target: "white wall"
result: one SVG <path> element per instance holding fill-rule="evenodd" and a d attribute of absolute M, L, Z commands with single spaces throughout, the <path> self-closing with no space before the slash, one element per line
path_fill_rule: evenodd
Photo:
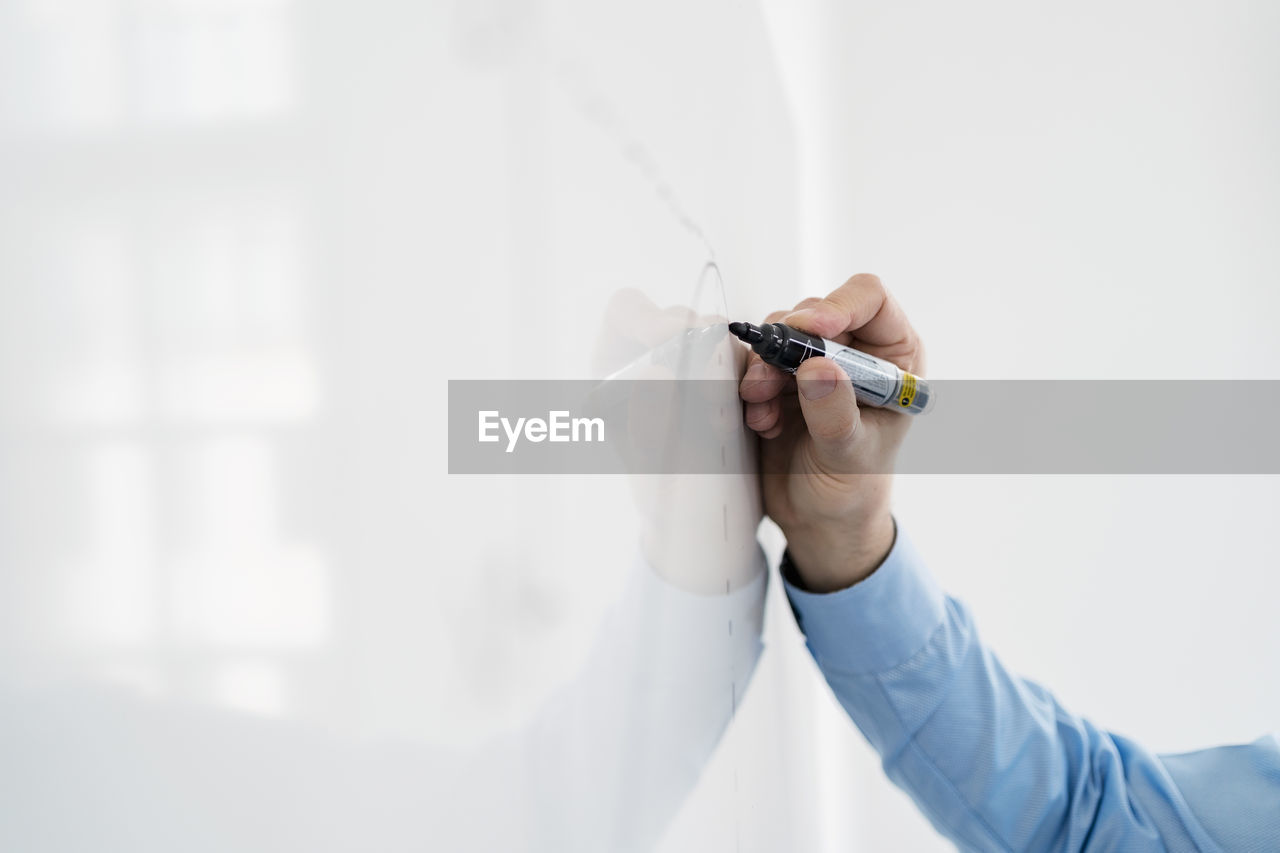
<path fill-rule="evenodd" d="M 876 271 L 902 300 L 929 347 L 931 375 L 952 378 L 1273 378 L 1280 376 L 1280 344 L 1272 328 L 1280 315 L 1280 159 L 1275 8 L 1240 2 L 1090 2 L 1053 6 L 1007 2 L 767 2 L 797 117 L 802 155 L 802 293 L 822 293 L 855 271 Z M 898 486 L 898 513 L 947 587 L 972 605 L 986 637 L 1015 669 L 1055 689 L 1067 705 L 1162 752 L 1251 739 L 1280 725 L 1280 637 L 1272 614 L 1280 595 L 1274 522 L 1280 507 L 1280 486 L 1274 477 L 1165 477 L 905 478 Z M 832 745 L 865 769 L 865 786 L 848 800 L 863 849 L 948 850 L 901 794 L 881 779 L 864 746 L 834 721 L 825 729 Z M 1205 441 L 1212 441 L 1215 419 L 1248 416 L 1225 401 L 1205 401 Z"/>

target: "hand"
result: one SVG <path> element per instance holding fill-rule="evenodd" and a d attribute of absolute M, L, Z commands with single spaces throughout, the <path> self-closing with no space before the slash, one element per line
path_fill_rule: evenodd
<path fill-rule="evenodd" d="M 889 502 L 894 460 L 912 420 L 908 415 L 875 407 L 858 408 L 849 376 L 828 358 L 806 359 L 794 376 L 768 365 L 752 352 L 740 389 L 747 425 L 761 436 L 761 473 L 765 512 L 781 527 L 800 578 L 811 591 L 826 592 L 850 586 L 870 575 L 890 551 L 896 535 Z M 919 376 L 925 368 L 922 343 L 900 308 L 875 275 L 859 274 L 823 299 L 803 299 L 791 312 L 777 311 L 767 318 L 886 359 Z"/>

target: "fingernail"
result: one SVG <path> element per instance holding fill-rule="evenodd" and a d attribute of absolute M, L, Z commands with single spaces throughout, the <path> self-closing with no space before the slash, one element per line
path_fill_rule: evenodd
<path fill-rule="evenodd" d="M 753 382 L 765 380 L 768 376 L 767 370 L 764 364 L 757 361 L 752 364 L 748 369 L 745 375 L 744 380 Z"/>
<path fill-rule="evenodd" d="M 828 374 L 820 377 L 802 379 L 798 383 L 801 394 L 808 400 L 816 400 L 821 399 L 830 394 L 835 389 L 837 381 L 835 377 Z"/>

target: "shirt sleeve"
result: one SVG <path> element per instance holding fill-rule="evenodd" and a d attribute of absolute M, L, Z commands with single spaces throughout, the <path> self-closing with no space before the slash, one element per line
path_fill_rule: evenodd
<path fill-rule="evenodd" d="M 784 558 L 783 579 L 788 598 L 812 654 L 839 701 L 882 758 L 886 774 L 912 797 L 936 828 L 965 850 L 994 851 L 1162 850 L 1197 851 L 1276 849 L 1280 839 L 1280 755 L 1274 738 L 1182 756 L 1157 757 L 1130 740 L 1102 730 L 1064 708 L 1048 690 L 1010 673 L 982 642 L 965 606 L 944 595 L 901 529 L 889 556 L 871 576 L 854 586 L 828 594 L 807 593 Z"/>

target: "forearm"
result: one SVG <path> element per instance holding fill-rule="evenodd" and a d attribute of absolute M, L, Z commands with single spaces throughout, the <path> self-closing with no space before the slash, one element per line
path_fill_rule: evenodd
<path fill-rule="evenodd" d="M 786 579 L 788 596 L 816 660 L 844 707 L 884 758 L 885 768 L 942 830 L 964 848 L 981 850 L 1176 849 L 1276 849 L 1280 816 L 1280 750 L 1273 741 L 1206 753 L 1190 762 L 1173 756 L 1168 763 L 1064 710 L 1048 692 L 1013 675 L 983 646 L 964 608 L 941 593 L 901 535 L 893 541 L 888 507 L 895 459 L 912 419 L 897 412 L 859 405 L 849 375 L 827 357 L 807 357 L 791 375 L 771 366 L 755 351 L 740 385 L 745 423 L 762 438 L 760 458 L 765 511 L 785 531 L 796 566 Z M 906 371 L 924 375 L 924 347 L 900 308 L 875 276 L 860 273 L 822 299 L 808 298 L 766 320 L 832 340 L 846 338 Z M 1200 771 L 1230 765 L 1235 771 L 1209 785 L 1194 785 Z M 1211 836 L 1203 826 L 1223 828 Z"/>
<path fill-rule="evenodd" d="M 1159 760 L 1136 745 L 1102 731 L 1062 708 L 1050 693 L 1009 673 L 981 642 L 965 608 L 943 595 L 901 533 L 885 563 L 862 583 L 825 596 L 798 588 L 794 572 L 788 578 L 788 595 L 817 662 L 843 706 L 883 758 L 887 774 L 913 797 L 937 828 L 966 850 L 1079 850 L 1102 839 L 1109 850 L 1212 849 Z"/>

